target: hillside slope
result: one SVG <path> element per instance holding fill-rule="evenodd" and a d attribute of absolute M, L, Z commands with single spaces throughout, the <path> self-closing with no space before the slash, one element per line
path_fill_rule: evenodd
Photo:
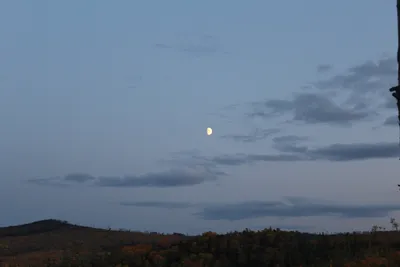
<path fill-rule="evenodd" d="M 165 235 L 153 233 L 146 233 L 100 229 L 70 224 L 67 222 L 49 219 L 21 225 L 5 227 L 0 228 L 0 262 L 10 262 L 24 264 L 27 262 L 34 263 L 42 262 L 47 257 L 59 259 L 64 254 L 73 251 L 77 251 L 81 253 L 90 252 L 99 252 L 127 245 L 140 243 L 143 244 L 148 244 L 160 242 L 176 242 L 189 237 L 174 235 Z"/>
<path fill-rule="evenodd" d="M 106 267 L 115 266 L 176 267 L 223 267 L 308 266 L 320 267 L 333 266 L 400 266 L 400 232 L 396 231 L 332 234 L 314 234 L 284 231 L 269 228 L 261 231 L 254 231 L 248 230 L 223 234 L 208 232 L 198 236 L 186 236 L 178 234 L 167 235 L 154 233 L 147 233 L 99 229 L 70 224 L 66 222 L 55 220 L 44 220 L 27 224 L 0 228 L 0 262 L 9 264 L 3 266 L 22 266 L 83 267 L 87 266 Z"/>

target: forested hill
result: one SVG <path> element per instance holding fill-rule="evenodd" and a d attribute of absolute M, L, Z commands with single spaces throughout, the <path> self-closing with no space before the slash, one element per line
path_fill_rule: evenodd
<path fill-rule="evenodd" d="M 378 266 L 400 266 L 400 231 L 379 231 L 375 228 L 372 232 L 333 234 L 313 234 L 284 231 L 268 228 L 261 231 L 254 231 L 248 230 L 223 234 L 208 232 L 198 236 L 187 236 L 180 234 L 145 233 L 106 229 L 99 229 L 70 224 L 67 222 L 55 220 L 46 220 L 28 224 L 0 228 L 0 260 L 4 266 L 69 266 L 124 266 L 163 266 L 167 267 L 190 266 L 226 267 L 239 266 L 325 266 L 375 266 L 370 264 L 374 263 Z"/>

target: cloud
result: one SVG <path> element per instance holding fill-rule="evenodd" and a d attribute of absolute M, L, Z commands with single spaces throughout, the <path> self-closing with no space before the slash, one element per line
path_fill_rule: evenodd
<path fill-rule="evenodd" d="M 332 144 L 316 148 L 310 148 L 304 145 L 300 146 L 298 142 L 290 141 L 279 141 L 275 140 L 276 143 L 274 147 L 281 153 L 275 154 L 243 154 L 224 155 L 213 157 L 212 161 L 219 165 L 232 166 L 236 166 L 261 162 L 276 162 L 280 161 L 284 162 L 303 161 L 330 161 L 335 162 L 390 158 L 395 158 L 399 156 L 398 143 L 363 143 L 341 144 Z M 298 140 L 302 140 L 300 136 Z"/>
<path fill-rule="evenodd" d="M 76 182 L 81 183 L 94 180 L 96 179 L 95 177 L 88 174 L 81 174 L 78 173 L 74 174 L 70 174 L 66 175 L 63 179 L 66 181 Z"/>
<path fill-rule="evenodd" d="M 174 170 L 172 171 L 156 173 L 148 173 L 144 175 L 136 176 L 114 177 L 99 177 L 96 183 L 97 186 L 110 187 L 171 187 L 192 186 L 196 185 L 201 184 L 208 181 L 215 181 L 217 177 L 216 175 L 212 175 L 210 172 L 206 172 L 200 173 L 192 171 L 186 171 Z"/>
<path fill-rule="evenodd" d="M 329 78 L 319 81 L 314 84 L 318 89 L 325 90 L 349 90 L 364 94 L 367 92 L 380 91 L 387 93 L 388 89 L 395 84 L 397 72 L 397 60 L 394 58 L 383 58 L 375 62 L 370 60 L 349 68 L 343 73 L 334 75 Z"/>
<path fill-rule="evenodd" d="M 317 72 L 326 74 L 324 78 L 319 79 L 304 86 L 298 86 L 302 89 L 300 93 L 294 93 L 287 98 L 281 99 L 268 99 L 261 101 L 254 101 L 247 105 L 247 109 L 245 113 L 247 119 L 257 118 L 272 119 L 284 119 L 285 122 L 300 122 L 308 125 L 321 124 L 336 126 L 348 126 L 358 122 L 370 121 L 377 118 L 381 111 L 385 109 L 396 109 L 396 104 L 388 89 L 398 82 L 396 81 L 397 71 L 397 63 L 394 57 L 382 58 L 376 61 L 367 61 L 350 67 L 341 72 L 333 73 L 333 66 L 325 64 L 317 65 Z M 238 136 L 238 139 L 242 139 L 246 140 L 246 136 Z"/>
<path fill-rule="evenodd" d="M 228 155 L 217 156 L 212 159 L 215 163 L 219 165 L 230 166 L 237 166 L 246 164 L 250 164 L 260 162 L 282 162 L 280 161 L 287 162 L 300 161 L 309 160 L 301 155 L 289 154 L 246 154 L 242 154 Z"/>
<path fill-rule="evenodd" d="M 258 141 L 263 140 L 270 136 L 279 132 L 280 132 L 280 129 L 275 128 L 269 129 L 264 129 L 258 128 L 248 134 L 241 134 L 243 135 L 235 134 L 224 135 L 220 137 L 226 139 L 230 139 L 234 141 L 239 142 L 249 143 Z"/>
<path fill-rule="evenodd" d="M 364 205 L 340 204 L 326 201 L 319 199 L 311 199 L 303 197 L 297 197 L 286 197 L 281 200 L 273 201 L 248 201 L 233 203 L 225 203 L 221 204 L 211 203 L 199 203 L 195 204 L 184 202 L 166 202 L 156 201 L 134 202 L 121 202 L 120 205 L 124 206 L 128 206 L 152 208 L 173 209 L 186 209 L 195 207 L 199 209 L 194 215 L 206 220 L 225 220 L 232 221 L 256 218 L 267 217 L 291 218 L 298 217 L 325 216 L 333 216 L 345 218 L 357 218 L 380 217 L 386 217 L 391 212 L 400 210 L 400 204 L 384 204 L 376 205 L 372 204 Z M 297 226 L 292 227 L 297 229 Z"/>
<path fill-rule="evenodd" d="M 360 160 L 375 159 L 394 158 L 399 156 L 399 152 L 397 143 L 381 142 L 383 143 L 364 143 L 342 144 L 334 144 L 319 148 L 307 151 L 306 153 L 311 156 L 309 157 L 317 160 L 319 159 L 333 161 L 347 161 Z"/>
<path fill-rule="evenodd" d="M 375 114 L 373 111 L 368 110 L 368 106 L 356 105 L 351 106 L 344 104 L 337 104 L 329 97 L 320 93 L 311 93 L 307 92 L 294 94 L 292 100 L 268 100 L 261 102 L 257 102 L 253 103 L 252 111 L 246 115 L 250 117 L 258 117 L 269 118 L 290 113 L 293 121 L 297 121 L 309 124 L 321 124 L 326 123 L 338 125 L 348 125 L 354 122 L 365 120 Z"/>
<path fill-rule="evenodd" d="M 270 99 L 270 100 L 254 102 L 252 103 L 253 109 L 252 111 L 247 114 L 250 117 L 270 117 L 276 115 L 281 115 L 289 111 L 295 110 L 294 109 L 293 100 Z"/>
<path fill-rule="evenodd" d="M 310 138 L 308 137 L 292 135 L 284 135 L 286 136 L 281 136 L 273 138 L 273 141 L 276 143 L 296 143 L 300 141 L 308 140 Z"/>
<path fill-rule="evenodd" d="M 393 99 L 389 100 L 391 97 L 388 91 L 389 88 L 397 84 L 397 60 L 394 56 L 387 58 L 382 58 L 376 61 L 367 61 L 349 68 L 343 72 L 332 76 L 328 78 L 317 81 L 313 85 L 315 89 L 323 91 L 338 91 L 350 93 L 349 99 L 348 100 L 354 103 L 360 103 L 366 105 L 375 105 L 384 102 L 384 106 L 392 108 L 393 106 Z"/>
<path fill-rule="evenodd" d="M 398 126 L 399 124 L 398 117 L 396 116 L 391 116 L 389 117 L 385 120 L 383 124 L 386 126 Z"/>
<path fill-rule="evenodd" d="M 327 97 L 322 95 L 309 93 L 307 94 L 301 94 L 297 96 L 294 101 L 295 113 L 294 120 L 302 121 L 306 123 L 320 123 L 343 124 L 348 124 L 352 122 L 357 121 L 364 120 L 372 114 L 368 111 L 361 108 L 363 107 L 344 107 L 337 104 Z"/>
<path fill-rule="evenodd" d="M 89 181 L 93 181 L 97 178 L 88 174 L 80 173 L 72 173 L 62 177 L 38 178 L 30 179 L 26 180 L 27 183 L 38 185 L 52 186 L 59 187 L 67 187 L 71 185 L 71 183 L 84 183 Z"/>
<path fill-rule="evenodd" d="M 152 201 L 148 201 L 146 202 L 120 202 L 119 204 L 122 206 L 131 206 L 138 207 L 155 208 L 174 209 L 184 209 L 189 208 L 195 206 L 194 204 L 181 202 L 166 202 Z"/>
<path fill-rule="evenodd" d="M 320 73 L 325 73 L 331 71 L 333 68 L 333 66 L 328 64 L 321 64 L 317 66 L 317 72 Z"/>
<path fill-rule="evenodd" d="M 227 54 L 223 49 L 220 43 L 216 37 L 208 34 L 183 34 L 177 35 L 174 39 L 176 43 L 159 43 L 155 44 L 155 48 L 174 50 L 180 52 L 185 53 L 196 56 L 206 56 L 213 55 L 218 53 Z"/>
<path fill-rule="evenodd" d="M 63 187 L 68 187 L 71 185 L 69 184 L 61 182 L 63 181 L 59 178 L 32 178 L 34 179 L 29 179 L 23 182 L 25 182 L 29 184 L 32 184 L 42 186 Z"/>
<path fill-rule="evenodd" d="M 309 138 L 307 137 L 292 135 L 287 135 L 285 136 L 281 136 L 273 138 L 274 143 L 273 147 L 279 151 L 284 152 L 299 153 L 303 153 L 307 152 L 308 148 L 307 146 L 299 146 L 298 143 L 302 141 L 309 140 Z"/>
<path fill-rule="evenodd" d="M 348 205 L 329 203 L 315 203 L 308 201 L 302 201 L 298 202 L 288 199 L 287 204 L 283 201 L 250 201 L 231 204 L 223 204 L 205 207 L 201 212 L 195 214 L 205 220 L 225 220 L 232 221 L 256 218 L 265 217 L 279 217 L 283 218 L 288 217 L 330 216 L 349 218 L 387 217 L 390 212 L 400 210 L 400 204 L 374 205 Z"/>
<path fill-rule="evenodd" d="M 199 150 L 185 150 L 187 151 L 182 151 L 171 153 L 171 156 L 167 159 L 158 160 L 160 164 L 166 164 L 170 167 L 177 168 L 182 168 L 182 166 L 188 169 L 196 172 L 205 173 L 211 176 L 224 176 L 228 174 L 221 170 L 216 163 L 212 159 L 201 154 Z"/>
<path fill-rule="evenodd" d="M 90 181 L 92 185 L 103 187 L 160 187 L 158 188 L 175 187 L 192 186 L 211 181 L 215 181 L 219 175 L 224 175 L 224 173 L 220 171 L 205 170 L 201 171 L 189 170 L 172 170 L 168 171 L 155 173 L 147 173 L 142 175 L 118 177 L 95 177 L 88 174 L 69 174 L 61 178 L 48 178 L 30 179 L 26 181 L 29 183 L 38 185 L 59 186 L 68 186 L 72 183 L 82 183 Z"/>

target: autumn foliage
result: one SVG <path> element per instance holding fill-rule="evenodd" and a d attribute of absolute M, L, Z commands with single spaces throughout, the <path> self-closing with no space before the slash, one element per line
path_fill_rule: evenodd
<path fill-rule="evenodd" d="M 14 266 L 83 267 L 87 266 L 106 267 L 112 266 L 125 267 L 226 267 L 241 267 L 312 266 L 316 267 L 337 266 L 357 267 L 362 266 L 400 266 L 400 231 L 380 231 L 376 228 L 369 232 L 357 233 L 330 234 L 324 233 L 316 234 L 282 231 L 278 229 L 267 228 L 261 231 L 252 231 L 248 229 L 241 232 L 233 232 L 225 234 L 218 234 L 214 232 L 206 232 L 198 236 L 188 236 L 177 234 L 167 235 L 163 234 L 105 230 L 70 225 L 65 223 L 58 224 L 52 220 L 40 223 L 44 226 L 41 233 L 40 224 L 22 226 L 21 231 L 17 227 L 5 229 L 0 227 L 0 267 L 3 260 L 3 266 Z"/>

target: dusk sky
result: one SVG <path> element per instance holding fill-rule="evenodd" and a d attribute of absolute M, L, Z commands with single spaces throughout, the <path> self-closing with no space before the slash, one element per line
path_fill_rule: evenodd
<path fill-rule="evenodd" d="M 221 1 L 110 1 L 102 0 L 36 1 L 10 0 L 0 2 L 0 202 L 1 226 L 54 218 L 91 226 L 192 234 L 210 230 L 219 232 L 274 227 L 304 231 L 338 231 L 369 230 L 374 224 L 388 226 L 390 217 L 400 218 L 400 193 L 397 189 L 400 151 L 395 102 L 387 90 L 397 84 L 397 37 L 395 1 L 360 0 L 252 1 L 227 0 Z M 206 136 L 206 127 L 213 127 L 213 135 Z"/>

